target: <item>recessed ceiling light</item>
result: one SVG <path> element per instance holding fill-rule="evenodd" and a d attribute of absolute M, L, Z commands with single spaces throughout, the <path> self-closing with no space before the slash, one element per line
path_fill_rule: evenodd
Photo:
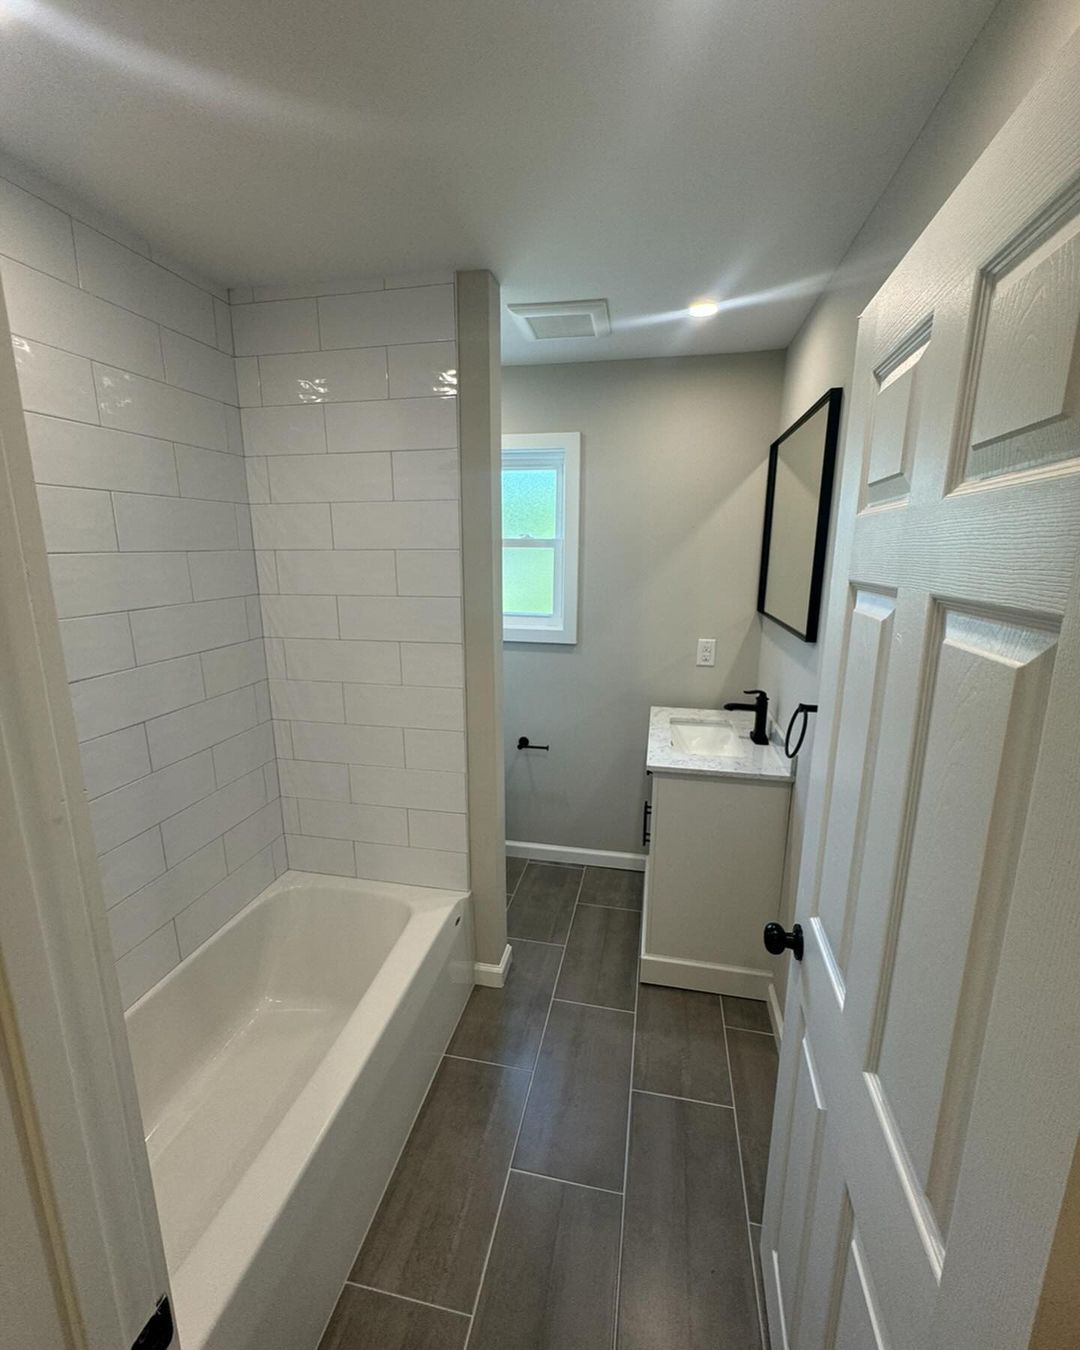
<path fill-rule="evenodd" d="M 720 307 L 718 303 L 712 300 L 703 299 L 692 303 L 688 307 L 688 314 L 693 317 L 698 318 L 706 318 L 711 317 L 717 314 Z"/>

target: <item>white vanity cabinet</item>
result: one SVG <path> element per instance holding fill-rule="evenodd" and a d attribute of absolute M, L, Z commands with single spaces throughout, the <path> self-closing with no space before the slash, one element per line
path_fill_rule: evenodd
<path fill-rule="evenodd" d="M 643 982 L 768 1000 L 774 960 L 764 949 L 761 929 L 779 913 L 792 778 L 790 766 L 775 746 L 754 747 L 747 741 L 750 719 L 739 715 L 663 708 L 653 709 L 647 767 L 652 777 L 650 832 L 645 879 L 641 974 Z M 670 725 L 696 718 L 729 722 L 742 737 L 736 754 L 690 756 L 672 747 Z"/>

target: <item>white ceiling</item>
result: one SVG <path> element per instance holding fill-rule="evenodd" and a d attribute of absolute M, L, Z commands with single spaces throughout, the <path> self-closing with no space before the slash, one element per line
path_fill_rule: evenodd
<path fill-rule="evenodd" d="M 8 149 L 215 278 L 232 283 L 279 282 L 457 266 L 489 266 L 501 278 L 504 302 L 607 297 L 613 333 L 604 339 L 531 343 L 504 313 L 504 359 L 532 362 L 761 349 L 785 345 L 900 161 L 992 7 L 993 0 L 380 0 L 0 0 L 0 136 Z M 679 312 L 702 294 L 723 302 L 717 318 L 693 321 Z"/>

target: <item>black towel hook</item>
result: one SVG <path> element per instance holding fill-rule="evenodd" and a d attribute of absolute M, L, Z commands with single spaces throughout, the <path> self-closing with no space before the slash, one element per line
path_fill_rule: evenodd
<path fill-rule="evenodd" d="M 794 758 L 798 755 L 806 735 L 809 714 L 818 712 L 818 706 L 806 703 L 799 703 L 789 722 L 785 738 L 785 753 L 789 759 Z M 791 743 L 794 729 L 800 716 L 802 718 L 797 739 L 793 749 Z"/>
<path fill-rule="evenodd" d="M 528 736 L 522 735 L 517 739 L 517 750 L 528 749 L 546 751 L 550 751 L 550 745 L 538 745 L 530 742 Z"/>

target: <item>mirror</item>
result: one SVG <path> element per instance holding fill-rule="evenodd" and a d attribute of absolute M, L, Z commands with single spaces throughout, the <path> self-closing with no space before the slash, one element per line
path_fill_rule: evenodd
<path fill-rule="evenodd" d="M 770 452 L 757 611 L 811 644 L 817 638 L 842 391 L 833 387 L 771 445 Z"/>

